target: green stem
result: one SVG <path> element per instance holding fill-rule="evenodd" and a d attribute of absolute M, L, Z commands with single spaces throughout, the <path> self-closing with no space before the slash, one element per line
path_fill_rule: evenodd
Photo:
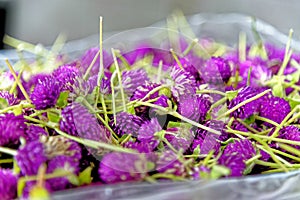
<path fill-rule="evenodd" d="M 183 53 L 183 57 L 187 55 L 194 47 L 197 43 L 198 45 L 199 40 L 200 39 L 196 38 L 194 39 L 193 39 L 191 43 L 189 45 L 184 51 Z"/>
<path fill-rule="evenodd" d="M 173 57 L 180 68 L 181 69 L 183 70 L 184 69 L 182 65 L 182 64 L 178 58 L 178 57 L 172 48 L 171 47 L 170 51 Z"/>
<path fill-rule="evenodd" d="M 280 126 L 279 124 L 269 119 L 255 115 L 254 118 L 261 121 L 266 122 L 273 125 L 277 127 Z"/>
<path fill-rule="evenodd" d="M 176 176 L 172 174 L 161 173 L 157 173 L 151 176 L 151 177 L 155 179 L 170 179 L 176 181 L 186 181 L 186 178 L 178 176 Z"/>
<path fill-rule="evenodd" d="M 107 107 L 104 99 L 104 95 L 102 94 L 100 94 L 101 102 L 104 113 L 105 122 L 108 123 L 109 117 L 108 119 L 107 111 Z"/>
<path fill-rule="evenodd" d="M 197 92 L 195 93 L 200 94 L 206 93 L 213 94 L 218 94 L 226 97 L 227 95 L 227 94 L 221 91 L 217 90 L 212 90 L 205 89 L 201 90 L 197 90 Z"/>
<path fill-rule="evenodd" d="M 86 71 L 83 77 L 84 80 L 87 80 L 91 70 L 98 58 L 100 54 L 100 50 L 99 50 L 94 57 L 92 61 Z"/>
<path fill-rule="evenodd" d="M 10 106 L 5 108 L 1 110 L 0 109 L 0 114 L 5 113 L 9 111 L 20 107 L 21 105 L 23 109 L 24 108 L 33 108 L 35 107 L 31 104 L 22 104 L 21 102 L 21 104 Z"/>
<path fill-rule="evenodd" d="M 115 53 L 115 51 L 112 47 L 111 51 L 113 56 L 114 63 L 116 67 L 117 74 L 120 90 L 123 103 L 123 111 L 126 112 L 127 110 L 126 104 L 125 95 L 122 83 L 122 76 L 119 66 Z"/>
<path fill-rule="evenodd" d="M 256 161 L 257 160 L 262 156 L 258 154 L 259 155 L 256 155 L 249 159 L 245 161 L 246 166 L 247 165 L 251 164 L 251 163 Z"/>
<path fill-rule="evenodd" d="M 0 164 L 13 163 L 14 161 L 15 160 L 10 158 L 8 159 L 2 159 L 0 160 Z"/>
<path fill-rule="evenodd" d="M 280 68 L 280 70 L 279 70 L 277 75 L 279 76 L 283 75 L 285 69 L 289 61 L 292 54 L 292 50 L 290 50 L 291 42 L 293 33 L 293 29 L 290 29 L 289 33 L 289 37 L 287 42 L 286 45 L 284 59 Z"/>
<path fill-rule="evenodd" d="M 269 90 L 265 90 L 265 91 L 258 94 L 238 104 L 229 110 L 218 117 L 217 119 L 221 119 L 221 118 L 225 117 L 231 113 L 235 111 L 241 107 L 251 102 L 260 98 L 271 91 L 271 89 L 267 89 Z"/>

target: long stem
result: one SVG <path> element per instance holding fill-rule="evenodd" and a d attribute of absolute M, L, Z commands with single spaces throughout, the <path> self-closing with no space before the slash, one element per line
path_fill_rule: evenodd
<path fill-rule="evenodd" d="M 217 119 L 220 119 L 227 116 L 228 115 L 241 107 L 251 102 L 260 98 L 271 91 L 271 89 L 267 89 L 269 90 L 265 90 L 265 91 L 254 96 L 238 104 L 229 110 L 218 117 Z"/>
<path fill-rule="evenodd" d="M 15 156 L 17 155 L 17 151 L 16 150 L 5 147 L 0 146 L 0 152 L 5 153 L 10 155 Z"/>
<path fill-rule="evenodd" d="M 126 104 L 125 95 L 122 83 L 122 77 L 118 62 L 115 54 L 115 51 L 112 47 L 111 51 L 113 56 L 114 63 L 116 67 L 117 74 L 120 90 L 123 103 L 123 111 L 126 112 L 127 110 Z"/>
<path fill-rule="evenodd" d="M 261 121 L 266 122 L 273 125 L 277 127 L 280 126 L 279 124 L 269 119 L 255 115 L 254 118 Z"/>
<path fill-rule="evenodd" d="M 18 85 L 21 91 L 28 102 L 31 103 L 31 101 L 28 94 L 27 93 L 22 84 L 18 78 L 18 75 L 17 77 L 16 73 L 13 68 L 8 59 L 5 60 L 5 61 L 9 69 Z"/>

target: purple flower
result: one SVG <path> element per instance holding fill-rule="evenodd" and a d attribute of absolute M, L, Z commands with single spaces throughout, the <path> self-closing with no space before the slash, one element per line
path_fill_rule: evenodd
<path fill-rule="evenodd" d="M 154 104 L 165 108 L 170 106 L 168 104 L 168 99 L 170 98 L 166 97 L 168 96 L 163 95 L 159 96 L 159 98 L 154 102 L 152 103 Z"/>
<path fill-rule="evenodd" d="M 53 77 L 51 76 L 47 76 L 42 79 L 38 79 L 38 81 L 34 88 L 33 92 L 31 93 L 30 98 L 31 99 L 33 104 L 35 105 L 36 109 L 40 110 L 53 107 L 55 105 L 60 94 L 60 86 L 59 82 Z"/>
<path fill-rule="evenodd" d="M 24 137 L 25 135 L 25 130 L 26 128 L 25 121 L 22 115 L 16 116 L 14 114 L 10 113 L 5 113 L 7 114 L 0 115 L 0 146 L 3 146 L 11 144 L 15 144 L 19 142 L 20 137 Z"/>
<path fill-rule="evenodd" d="M 245 119 L 249 117 L 258 111 L 261 101 L 262 97 L 258 99 L 250 102 L 243 106 L 242 106 L 230 114 L 232 118 L 233 117 L 238 118 Z M 228 109 L 230 109 L 239 104 L 250 98 L 254 97 L 255 95 L 259 94 L 259 90 L 248 86 L 241 89 L 236 97 L 230 101 L 228 105 Z"/>
<path fill-rule="evenodd" d="M 264 101 L 262 101 L 261 104 L 259 111 L 261 117 L 263 117 L 271 120 L 279 124 L 281 123 L 281 122 L 291 110 L 290 106 L 288 102 L 282 98 L 272 96 L 264 99 L 266 100 Z M 265 123 L 265 125 L 270 126 L 274 126 L 270 124 L 268 124 L 270 123 Z"/>
<path fill-rule="evenodd" d="M 11 170 L 3 169 L 0 168 L 0 199 L 3 200 L 8 200 L 15 199 L 17 192 L 17 177 L 13 174 Z"/>
<path fill-rule="evenodd" d="M 154 162 L 157 160 L 157 156 L 153 150 L 153 146 L 152 144 L 147 142 L 148 141 L 137 142 L 129 141 L 124 144 L 125 149 L 126 148 L 128 148 L 136 150 L 140 153 L 145 155 L 145 156 L 149 161 Z"/>
<path fill-rule="evenodd" d="M 19 104 L 20 100 L 13 94 L 11 94 L 7 91 L 0 91 L 0 98 L 1 98 L 5 99 L 10 106 Z"/>
<path fill-rule="evenodd" d="M 84 74 L 91 64 L 99 50 L 98 46 L 87 50 L 82 57 L 80 61 L 81 66 L 80 71 Z M 100 61 L 100 55 L 99 55 L 91 69 L 90 73 L 91 77 L 93 75 L 97 75 L 99 71 Z M 105 51 L 103 51 L 103 58 L 104 68 L 106 68 L 112 63 L 112 59 L 109 54 Z"/>
<path fill-rule="evenodd" d="M 245 140 L 236 141 L 233 143 L 228 144 L 225 148 L 221 156 L 218 160 L 218 163 L 227 167 L 231 170 L 231 172 L 230 176 L 242 176 L 246 167 L 245 161 L 249 159 L 255 155 L 256 153 L 254 148 L 249 140 L 245 139 Z"/>
<path fill-rule="evenodd" d="M 231 76 L 231 70 L 227 60 L 224 59 L 220 57 L 213 57 L 208 60 L 207 60 L 205 64 L 200 70 L 201 74 L 201 78 L 204 79 L 205 82 L 213 84 L 220 84 L 227 83 L 229 79 Z"/>
<path fill-rule="evenodd" d="M 177 156 L 173 151 L 169 150 L 162 152 L 161 155 L 158 156 L 158 160 L 156 164 L 156 168 L 159 173 L 162 173 L 173 174 L 173 175 L 185 177 L 187 174 L 186 168 L 185 168 L 184 164 L 180 161 L 179 161 Z"/>
<path fill-rule="evenodd" d="M 192 75 L 198 83 L 200 80 L 200 74 L 198 70 L 198 69 L 195 68 L 190 61 L 185 58 L 180 58 L 179 60 L 182 66 L 185 71 L 190 73 L 190 75 Z M 180 66 L 176 63 L 176 65 L 174 66 L 178 67 Z"/>
<path fill-rule="evenodd" d="M 38 140 L 42 135 L 47 136 L 48 134 L 45 130 L 45 129 L 39 126 L 34 125 L 32 124 L 31 126 L 30 124 L 26 130 L 26 138 L 27 142 L 34 141 L 34 140 Z"/>
<path fill-rule="evenodd" d="M 181 126 L 183 127 L 178 127 L 168 128 L 166 131 L 165 138 L 172 146 L 174 148 L 177 150 L 184 150 L 184 152 L 188 149 L 192 142 L 193 136 L 193 135 L 189 127 Z"/>
<path fill-rule="evenodd" d="M 122 74 L 122 85 L 125 91 L 129 97 L 133 94 L 138 87 L 144 84 L 145 84 L 146 81 L 149 81 L 149 79 L 145 70 L 143 69 L 135 69 L 137 70 L 123 71 Z"/>
<path fill-rule="evenodd" d="M 117 152 L 112 152 L 107 154 L 106 154 L 101 161 L 98 173 L 102 181 L 106 183 L 114 183 L 128 181 L 139 181 L 143 180 L 143 179 L 147 173 L 147 163 L 145 157 L 141 154 L 133 154 Z"/>
<path fill-rule="evenodd" d="M 116 115 L 116 122 L 113 121 L 113 119 L 110 123 L 113 129 L 118 135 L 131 134 L 134 136 L 136 136 L 141 126 L 144 121 L 141 117 L 131 114 L 125 112 L 121 112 Z"/>
<path fill-rule="evenodd" d="M 19 149 L 17 154 L 16 156 L 16 160 L 21 170 L 22 174 L 27 175 L 36 175 L 41 164 L 45 163 L 47 160 L 44 149 L 44 145 L 41 142 L 37 141 L 33 141 L 28 143 L 24 146 Z"/>
<path fill-rule="evenodd" d="M 60 129 L 65 132 L 71 135 L 77 136 L 78 135 L 83 138 L 92 140 L 101 141 L 107 141 L 110 136 L 110 134 L 106 128 L 98 123 L 97 119 L 82 105 L 78 103 L 75 102 L 67 106 L 62 110 L 60 124 Z"/>
<path fill-rule="evenodd" d="M 171 88 L 172 96 L 178 101 L 181 96 L 189 94 L 195 94 L 197 85 L 196 84 L 195 76 L 194 78 L 189 72 L 185 71 L 179 67 L 178 66 L 174 66 L 171 70 L 170 74 L 171 80 L 167 80 L 167 82 L 171 82 Z"/>
<path fill-rule="evenodd" d="M 141 142 L 150 144 L 152 148 L 152 150 L 156 148 L 159 143 L 159 141 L 155 138 L 154 134 L 162 130 L 162 128 L 159 123 L 157 118 L 153 118 L 149 121 L 147 121 L 141 125 L 138 131 L 138 135 L 137 137 Z"/>
<path fill-rule="evenodd" d="M 300 129 L 297 127 L 292 125 L 288 125 L 290 126 L 287 126 L 281 129 L 279 132 L 278 138 L 280 138 L 293 141 L 300 141 Z M 297 149 L 300 149 L 300 147 L 297 145 L 290 145 L 293 147 Z"/>
<path fill-rule="evenodd" d="M 73 90 L 73 86 L 79 77 L 79 71 L 77 67 L 77 63 L 76 62 L 69 64 L 60 66 L 60 67 L 53 71 L 52 76 L 59 82 L 61 89 L 61 91 L 67 90 L 72 92 Z"/>
<path fill-rule="evenodd" d="M 158 91 L 150 95 L 149 97 L 145 98 L 148 93 L 156 88 L 160 86 L 160 84 L 153 83 L 149 82 L 146 82 L 146 83 L 138 87 L 137 88 L 133 94 L 130 99 L 132 101 L 136 100 L 140 100 L 144 98 L 146 102 L 148 100 L 157 98 L 159 96 L 159 92 Z"/>
<path fill-rule="evenodd" d="M 186 95 L 180 97 L 178 105 L 178 112 L 185 117 L 197 122 L 200 121 L 204 121 L 206 117 L 206 115 L 211 106 L 211 102 L 206 98 L 202 97 L 204 96 L 192 95 Z"/>

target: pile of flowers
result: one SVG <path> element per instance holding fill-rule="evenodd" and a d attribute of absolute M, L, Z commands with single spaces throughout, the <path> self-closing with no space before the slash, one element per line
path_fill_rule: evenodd
<path fill-rule="evenodd" d="M 56 59 L 29 61 L 22 60 L 13 66 L 7 59 L 8 71 L 1 73 L 0 104 L 0 199 L 39 197 L 48 197 L 51 192 L 94 184 L 113 184 L 121 182 L 139 182 L 180 181 L 223 178 L 292 171 L 300 168 L 300 80 L 300 54 L 294 53 L 288 42 L 285 48 L 260 41 L 251 45 L 241 40 L 238 48 L 226 46 L 207 39 L 191 41 L 181 36 L 176 44 L 182 50 L 172 49 L 174 44 L 168 40 L 162 45 L 172 47 L 166 50 L 155 48 L 150 44 L 140 44 L 130 52 L 113 49 L 91 48 L 76 60 L 65 62 L 62 56 L 52 56 Z M 21 66 L 19 71 L 13 70 L 16 65 Z"/>

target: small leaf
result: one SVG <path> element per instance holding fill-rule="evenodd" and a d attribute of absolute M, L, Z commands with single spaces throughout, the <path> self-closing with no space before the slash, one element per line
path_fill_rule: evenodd
<path fill-rule="evenodd" d="M 135 116 L 135 109 L 133 105 L 132 105 L 128 107 L 127 108 L 127 112 L 131 114 L 134 114 Z"/>
<path fill-rule="evenodd" d="M 13 110 L 14 115 L 16 115 L 17 116 L 22 114 L 23 108 L 22 110 L 22 105 L 20 105 L 15 108 Z"/>
<path fill-rule="evenodd" d="M 31 189 L 29 195 L 29 199 L 36 200 L 50 200 L 50 195 L 47 189 L 41 186 L 37 185 L 36 185 L 32 188 Z"/>
<path fill-rule="evenodd" d="M 93 168 L 90 166 L 88 167 L 80 173 L 78 177 L 79 181 L 79 185 L 81 185 L 90 184 L 92 180 L 91 173 Z"/>
<path fill-rule="evenodd" d="M 193 154 L 193 155 L 198 156 L 200 155 L 201 150 L 200 149 L 200 145 L 196 145 L 198 146 L 194 149 Z M 195 161 L 197 158 L 198 157 L 195 157 Z"/>
<path fill-rule="evenodd" d="M 229 101 L 230 101 L 235 98 L 238 94 L 238 91 L 236 90 L 234 91 L 227 91 L 226 94 L 227 97 Z"/>
<path fill-rule="evenodd" d="M 164 95 L 170 98 L 171 96 L 171 92 L 170 88 L 165 88 L 167 87 L 160 89 L 159 91 L 159 95 Z"/>
<path fill-rule="evenodd" d="M 68 91 L 65 91 L 61 92 L 57 101 L 56 105 L 61 108 L 65 107 L 67 105 L 68 101 L 67 101 L 69 94 L 69 92 Z"/>
<path fill-rule="evenodd" d="M 245 119 L 244 122 L 249 125 L 254 123 L 255 121 L 255 117 L 256 116 L 252 115 L 251 116 Z"/>
<path fill-rule="evenodd" d="M 224 166 L 219 165 L 215 165 L 212 167 L 211 174 L 211 178 L 213 179 L 217 179 L 221 177 L 230 175 L 231 171 L 230 169 Z"/>
<path fill-rule="evenodd" d="M 18 197 L 21 197 L 23 193 L 23 189 L 25 188 L 26 183 L 25 179 L 21 178 L 18 179 L 17 188 L 17 193 Z"/>
<path fill-rule="evenodd" d="M 76 176 L 78 175 L 72 174 L 70 175 L 69 175 L 66 177 L 69 181 L 70 183 L 76 186 L 79 186 L 80 184 L 79 178 Z"/>
<path fill-rule="evenodd" d="M 18 165 L 17 161 L 14 159 L 13 164 L 13 170 L 14 174 L 19 174 L 20 172 L 21 171 L 19 166 Z"/>
<path fill-rule="evenodd" d="M 0 98 L 0 109 L 3 109 L 8 107 L 8 103 L 6 99 L 4 98 Z"/>
<path fill-rule="evenodd" d="M 281 97 L 281 98 L 284 97 L 284 89 L 281 83 L 279 83 L 275 85 L 274 84 L 272 92 L 274 96 Z"/>
<path fill-rule="evenodd" d="M 147 167 L 148 171 L 154 170 L 155 168 L 155 163 L 151 162 L 148 161 L 147 163 Z"/>
<path fill-rule="evenodd" d="M 60 115 L 56 113 L 54 113 L 50 111 L 48 111 L 47 114 L 47 116 L 50 122 L 58 123 L 60 120 Z"/>

